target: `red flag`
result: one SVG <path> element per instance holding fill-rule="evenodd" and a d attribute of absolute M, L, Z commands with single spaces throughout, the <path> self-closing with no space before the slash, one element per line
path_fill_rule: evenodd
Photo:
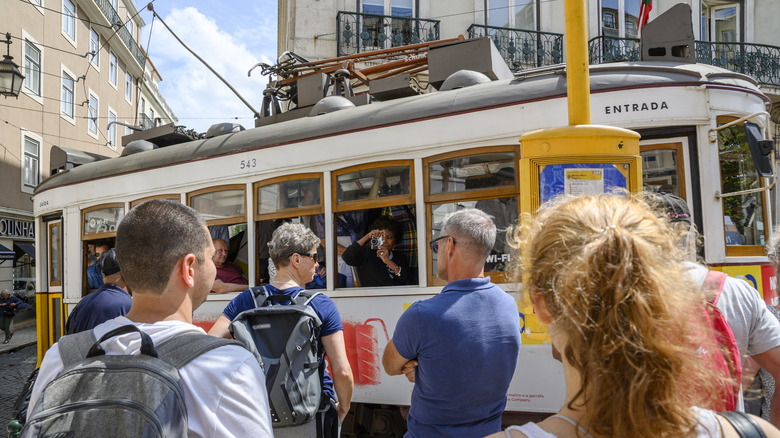
<path fill-rule="evenodd" d="M 649 13 L 652 9 L 652 0 L 639 0 L 643 3 L 641 3 L 639 19 L 639 28 L 641 29 L 647 24 L 649 17 Z"/>

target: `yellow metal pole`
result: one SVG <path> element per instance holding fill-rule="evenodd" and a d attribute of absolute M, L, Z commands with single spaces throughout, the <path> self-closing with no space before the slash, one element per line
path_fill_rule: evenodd
<path fill-rule="evenodd" d="M 567 73 L 568 112 L 570 125 L 586 125 L 591 123 L 590 107 L 589 70 L 587 39 L 587 27 L 586 0 L 565 0 L 565 38 Z"/>

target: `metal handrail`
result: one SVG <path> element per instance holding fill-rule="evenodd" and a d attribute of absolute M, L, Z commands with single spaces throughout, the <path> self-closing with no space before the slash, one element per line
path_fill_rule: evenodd
<path fill-rule="evenodd" d="M 343 11 L 338 11 L 337 16 L 337 38 L 338 56 L 342 56 L 385 48 L 401 46 L 439 40 L 440 30 L 440 20 L 426 19 Z"/>
<path fill-rule="evenodd" d="M 513 28 L 473 24 L 468 29 L 468 38 L 490 37 L 496 47 L 512 71 L 516 71 L 563 63 L 563 34 Z"/>

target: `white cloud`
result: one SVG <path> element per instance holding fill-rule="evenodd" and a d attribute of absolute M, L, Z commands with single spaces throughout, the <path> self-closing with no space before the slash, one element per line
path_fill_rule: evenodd
<path fill-rule="evenodd" d="M 180 124 L 204 133 L 214 123 L 229 121 L 240 123 L 246 128 L 254 127 L 252 111 L 221 81 L 190 53 L 180 45 L 161 23 L 155 23 L 149 47 L 149 54 L 163 80 L 159 85 L 161 93 L 178 118 Z M 256 110 L 261 111 L 262 91 L 268 79 L 260 76 L 256 70 L 251 77 L 247 77 L 247 71 L 257 62 L 273 63 L 269 60 L 275 58 L 275 40 L 270 46 L 248 48 L 245 43 L 247 35 L 251 34 L 251 29 L 231 25 L 229 30 L 193 7 L 171 10 L 164 20 L 180 39 L 232 85 Z M 276 31 L 264 27 L 268 20 L 264 20 L 263 29 L 257 29 L 258 33 L 268 34 Z M 239 116 L 242 120 L 230 120 Z"/>

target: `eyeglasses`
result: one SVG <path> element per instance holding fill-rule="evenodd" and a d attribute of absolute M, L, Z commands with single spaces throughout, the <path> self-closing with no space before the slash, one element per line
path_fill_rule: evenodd
<path fill-rule="evenodd" d="M 452 243 L 455 244 L 457 243 L 454 237 L 447 235 L 437 237 L 429 242 L 429 245 L 433 253 L 437 253 L 439 248 L 439 241 L 443 239 L 452 238 Z"/>
<path fill-rule="evenodd" d="M 312 259 L 316 262 L 317 260 L 317 255 L 319 255 L 315 252 L 316 253 L 308 253 L 296 252 L 296 254 L 298 254 L 302 256 L 306 256 L 311 258 Z"/>

